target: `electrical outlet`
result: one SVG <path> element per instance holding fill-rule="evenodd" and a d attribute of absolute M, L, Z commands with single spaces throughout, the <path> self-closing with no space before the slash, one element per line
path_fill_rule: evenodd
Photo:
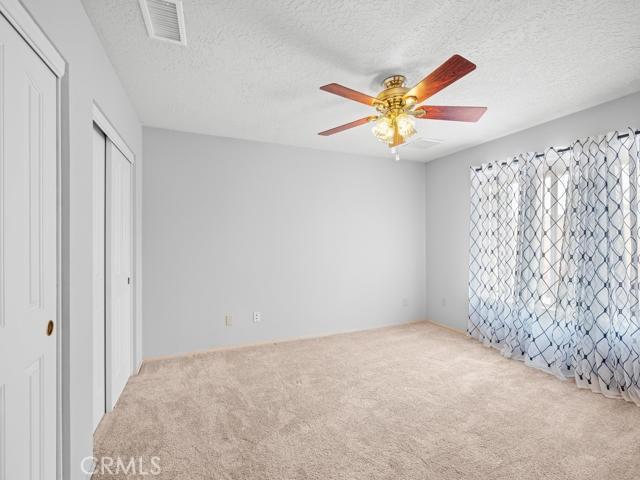
<path fill-rule="evenodd" d="M 225 325 L 228 327 L 232 326 L 232 315 L 230 314 L 225 314 Z"/>
<path fill-rule="evenodd" d="M 446 297 L 442 297 L 442 299 L 441 303 L 442 307 L 446 307 Z"/>
<path fill-rule="evenodd" d="M 403 298 L 402 301 L 402 306 L 404 307 L 408 307 L 409 305 L 409 300 L 407 298 Z"/>
<path fill-rule="evenodd" d="M 261 322 L 261 312 L 253 312 L 253 321 L 254 323 L 258 323 Z"/>

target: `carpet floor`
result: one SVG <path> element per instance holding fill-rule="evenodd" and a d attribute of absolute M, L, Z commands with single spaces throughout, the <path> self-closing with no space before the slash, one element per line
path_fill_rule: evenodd
<path fill-rule="evenodd" d="M 141 470 L 153 470 L 152 456 L 162 471 L 157 475 L 138 478 L 176 480 L 233 479 L 243 480 L 424 479 L 640 479 L 640 408 L 622 400 L 608 399 L 509 359 L 462 335 L 429 323 L 420 323 L 313 339 L 217 351 L 171 359 L 145 362 L 139 375 L 130 379 L 116 408 L 104 418 L 95 436 L 95 457 L 135 458 Z M 129 475 L 94 474 L 94 479 L 137 478 Z"/>

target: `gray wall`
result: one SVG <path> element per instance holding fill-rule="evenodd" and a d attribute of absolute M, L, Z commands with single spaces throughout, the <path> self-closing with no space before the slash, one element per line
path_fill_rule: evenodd
<path fill-rule="evenodd" d="M 145 165 L 143 215 L 143 240 L 145 281 L 143 296 L 145 313 L 144 357 L 200 350 L 218 346 L 339 332 L 423 319 L 425 311 L 424 226 L 425 211 L 424 164 L 333 153 L 308 149 L 144 128 Z M 262 311 L 262 323 L 252 323 L 252 311 Z M 224 314 L 233 314 L 233 326 L 225 327 Z"/>
<path fill-rule="evenodd" d="M 62 213 L 63 284 L 62 288 L 63 316 L 60 327 L 63 344 L 63 359 L 62 370 L 64 479 L 84 479 L 80 466 L 81 459 L 92 454 L 93 449 L 92 426 L 92 254 L 92 101 L 96 101 L 137 156 L 136 170 L 139 196 L 142 164 L 142 129 L 136 114 L 79 0 L 23 0 L 24 5 L 67 61 L 67 70 L 62 87 Z M 136 203 L 136 243 L 140 247 L 140 196 Z M 141 282 L 140 259 L 138 257 L 135 276 L 138 288 Z M 141 318 L 141 302 L 136 302 L 137 317 Z"/>
<path fill-rule="evenodd" d="M 502 160 L 521 152 L 540 151 L 552 146 L 566 146 L 576 139 L 627 127 L 640 128 L 640 93 L 637 93 L 492 141 L 428 163 L 426 167 L 426 248 L 427 318 L 458 329 L 466 329 L 468 301 L 469 194 L 469 166 Z"/>

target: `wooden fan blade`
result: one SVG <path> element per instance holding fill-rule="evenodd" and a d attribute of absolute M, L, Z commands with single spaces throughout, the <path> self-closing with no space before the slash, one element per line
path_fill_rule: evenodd
<path fill-rule="evenodd" d="M 375 120 L 376 116 L 369 116 L 340 126 L 321 132 L 317 135 L 325 136 L 329 136 L 343 131 L 352 128 L 368 123 Z"/>
<path fill-rule="evenodd" d="M 321 90 L 352 100 L 371 106 L 372 106 L 379 101 L 375 98 L 365 94 L 343 86 L 335 83 L 332 83 L 327 85 L 320 87 Z"/>
<path fill-rule="evenodd" d="M 416 112 L 420 111 L 425 112 L 421 115 L 416 115 L 416 118 L 423 119 L 443 120 L 469 122 L 477 122 L 488 109 L 485 107 L 456 106 L 428 106 L 424 105 L 415 108 Z"/>
<path fill-rule="evenodd" d="M 416 97 L 416 104 L 421 102 L 438 92 L 475 69 L 476 65 L 461 56 L 456 54 L 450 58 L 406 93 L 404 97 Z"/>

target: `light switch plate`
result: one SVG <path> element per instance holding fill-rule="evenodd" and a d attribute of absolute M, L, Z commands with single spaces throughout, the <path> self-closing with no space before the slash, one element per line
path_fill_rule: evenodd
<path fill-rule="evenodd" d="M 253 312 L 253 321 L 254 323 L 258 323 L 261 322 L 261 312 Z"/>

